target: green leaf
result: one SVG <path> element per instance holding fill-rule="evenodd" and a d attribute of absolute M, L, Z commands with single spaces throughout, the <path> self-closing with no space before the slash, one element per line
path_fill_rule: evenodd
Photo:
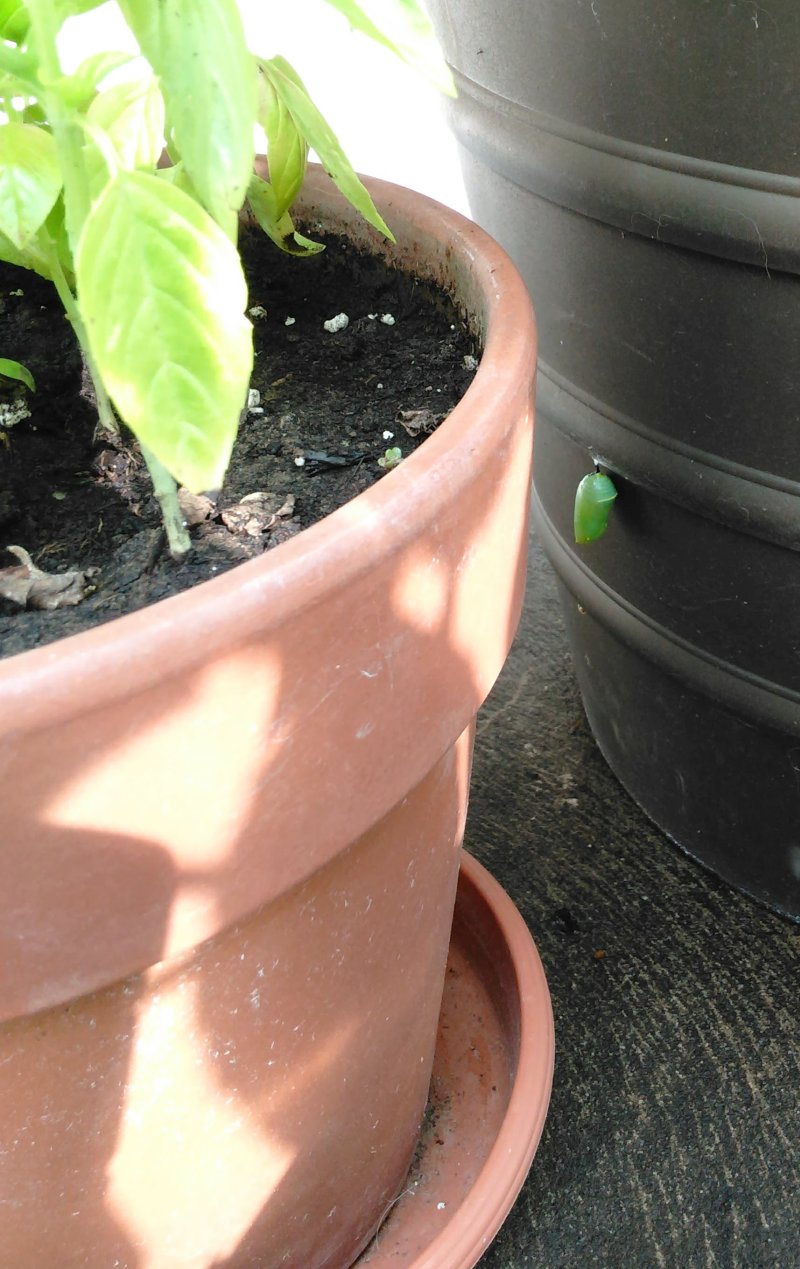
<path fill-rule="evenodd" d="M 115 70 L 133 61 L 133 54 L 117 51 L 108 51 L 99 53 L 86 58 L 71 75 L 61 77 L 56 84 L 60 96 L 64 103 L 80 111 L 85 110 L 93 99 L 102 81 Z"/>
<path fill-rule="evenodd" d="M 23 42 L 30 26 L 30 18 L 26 6 L 18 0 L 0 0 L 0 38 L 17 43 Z"/>
<path fill-rule="evenodd" d="M 18 362 L 14 360 L 5 358 L 0 358 L 0 376 L 10 379 L 22 382 L 30 391 L 35 392 L 35 382 L 29 370 Z"/>
<path fill-rule="evenodd" d="M 328 4 L 346 17 L 351 26 L 391 51 L 440 90 L 453 97 L 456 92 L 451 72 L 444 59 L 428 15 L 417 0 L 394 0 L 391 9 L 396 17 L 391 26 L 399 28 L 396 35 L 390 34 L 385 27 L 374 22 L 356 0 L 325 0 Z M 386 3 L 382 19 L 385 23 Z"/>
<path fill-rule="evenodd" d="M 301 79 L 289 64 L 281 56 L 259 63 L 261 70 L 291 115 L 298 130 L 310 147 L 314 149 L 325 169 L 342 193 L 366 220 L 393 242 L 395 238 L 377 210 L 371 197 L 352 167 L 332 130 L 309 96 Z"/>
<path fill-rule="evenodd" d="M 41 105 L 37 102 L 32 102 L 27 105 L 22 112 L 22 121 L 28 123 L 44 126 L 45 130 L 50 131 L 46 118 L 45 113 Z"/>
<path fill-rule="evenodd" d="M 18 267 L 33 271 L 49 281 L 53 281 L 52 253 L 56 254 L 68 284 L 72 287 L 74 283 L 74 266 L 66 230 L 63 195 L 60 195 L 40 231 L 27 244 L 23 251 L 19 251 L 6 236 L 0 233 L 0 260 Z"/>
<path fill-rule="evenodd" d="M 74 264 L 66 226 L 66 217 L 63 190 L 46 220 L 43 229 L 46 233 L 54 249 L 69 285 L 74 288 Z M 41 245 L 37 240 L 37 250 L 41 251 Z M 36 238 L 41 239 L 41 233 Z"/>
<path fill-rule="evenodd" d="M 66 231 L 63 192 L 59 196 L 41 228 L 21 252 L 4 234 L 0 233 L 0 260 L 24 269 L 31 270 L 50 281 L 54 278 L 50 255 L 54 251 L 59 260 L 68 284 L 72 286 L 74 279 L 74 267 Z"/>
<path fill-rule="evenodd" d="M 116 173 L 120 165 L 117 161 L 117 153 L 103 132 L 98 129 L 87 130 L 82 150 L 82 162 L 91 206 L 99 199 L 108 183 Z"/>
<path fill-rule="evenodd" d="M 157 164 L 164 143 L 164 106 L 157 80 L 150 76 L 117 84 L 97 95 L 89 106 L 87 117 L 89 123 L 102 129 L 111 142 L 122 166 L 130 170 L 139 169 L 152 170 Z"/>
<path fill-rule="evenodd" d="M 180 160 L 170 165 L 158 168 L 155 174 L 161 179 L 181 190 L 188 195 L 195 201 L 199 202 L 196 191 L 185 169 L 184 164 Z"/>
<path fill-rule="evenodd" d="M 10 74 L 4 74 L 0 73 L 0 100 L 3 104 L 3 109 L 5 104 L 15 97 L 21 97 L 26 98 L 30 96 L 31 89 L 29 85 Z"/>
<path fill-rule="evenodd" d="M 0 127 L 0 230 L 20 252 L 41 226 L 56 201 L 62 186 L 62 180 L 55 141 L 49 133 L 33 125 L 20 123 L 8 123 Z"/>
<path fill-rule="evenodd" d="M 24 251 L 18 250 L 7 236 L 0 232 L 0 260 L 18 267 L 32 270 L 48 280 L 52 280 L 51 270 L 45 257 L 38 247 L 35 239 L 31 240 Z"/>
<path fill-rule="evenodd" d="M 36 64 L 32 54 L 3 41 L 0 36 L 0 73 L 12 80 L 15 86 L 15 92 L 22 96 L 36 97 L 40 87 L 36 74 Z"/>
<path fill-rule="evenodd" d="M 55 0 L 55 11 L 59 23 L 70 17 L 79 15 L 101 6 L 107 0 Z"/>
<path fill-rule="evenodd" d="M 276 215 L 279 219 L 288 211 L 301 189 L 306 171 L 308 155 L 308 146 L 286 105 L 263 70 L 259 66 L 259 105 L 258 120 L 266 134 L 269 169 L 269 182 L 273 190 L 276 203 Z"/>
<path fill-rule="evenodd" d="M 220 486 L 229 458 L 252 369 L 252 328 L 245 317 L 246 285 L 236 248 L 200 205 L 179 189 L 153 174 L 120 171 L 111 181 L 89 215 L 79 242 L 76 262 L 77 292 L 91 353 L 105 385 L 126 423 L 179 482 L 196 492 Z"/>
<path fill-rule="evenodd" d="M 247 48 L 237 0 L 162 0 L 119 0 L 120 7 L 142 50 L 160 80 L 166 106 L 168 131 L 172 132 L 187 171 L 206 209 L 234 235 L 235 218 L 244 200 L 254 161 L 253 127 L 257 114 L 256 65 Z"/>
<path fill-rule="evenodd" d="M 291 255 L 304 256 L 315 254 L 324 249 L 324 244 L 314 242 L 296 231 L 289 209 L 302 187 L 307 165 L 308 146 L 285 103 L 276 91 L 268 75 L 259 66 L 259 121 L 266 135 L 269 166 L 269 182 L 253 174 L 248 189 L 248 202 L 261 227 L 281 250 Z"/>
<path fill-rule="evenodd" d="M 248 190 L 248 202 L 260 226 L 280 249 L 288 254 L 301 257 L 317 254 L 324 249 L 324 244 L 315 242 L 297 232 L 289 211 L 279 213 L 276 195 L 271 184 L 254 175 Z"/>

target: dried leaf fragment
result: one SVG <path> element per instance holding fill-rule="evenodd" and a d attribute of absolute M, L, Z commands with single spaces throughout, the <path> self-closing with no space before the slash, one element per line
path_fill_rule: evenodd
<path fill-rule="evenodd" d="M 131 452 L 113 445 L 102 449 L 97 454 L 92 465 L 94 469 L 100 477 L 115 482 L 127 475 L 130 468 L 135 465 L 135 460 Z"/>
<path fill-rule="evenodd" d="M 231 532 L 257 537 L 270 530 L 281 520 L 290 520 L 294 513 L 295 500 L 293 494 L 283 498 L 279 495 L 268 492 L 254 492 L 243 497 L 240 502 L 223 510 L 219 517 Z"/>
<path fill-rule="evenodd" d="M 48 610 L 77 605 L 97 588 L 92 579 L 98 575 L 100 569 L 71 570 L 57 574 L 48 574 L 35 566 L 29 554 L 24 548 L 12 545 L 6 549 L 22 563 L 0 570 L 0 596 L 24 608 Z"/>
<path fill-rule="evenodd" d="M 270 530 L 269 543 L 270 548 L 277 546 L 295 536 L 302 531 L 302 526 L 297 518 L 286 520 L 279 520 L 274 527 Z"/>
<path fill-rule="evenodd" d="M 399 410 L 396 417 L 396 422 L 401 425 L 411 437 L 416 437 L 421 433 L 430 433 L 435 429 L 445 416 L 444 414 L 437 414 L 426 408 L 410 410 Z"/>
<path fill-rule="evenodd" d="M 178 491 L 178 501 L 181 513 L 187 527 L 193 527 L 211 518 L 215 511 L 215 504 L 211 498 L 203 494 L 196 495 L 182 487 Z"/>

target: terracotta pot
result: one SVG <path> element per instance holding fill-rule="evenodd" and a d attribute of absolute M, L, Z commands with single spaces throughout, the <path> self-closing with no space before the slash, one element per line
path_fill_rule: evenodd
<path fill-rule="evenodd" d="M 0 1192 L 4 1198 L 3 1259 L 17 1269 L 81 1266 L 206 1269 L 211 1266 L 346 1266 L 368 1240 L 403 1181 L 425 1108 L 459 866 L 475 714 L 502 665 L 519 616 L 525 567 L 536 336 L 525 288 L 505 255 L 475 225 L 423 198 L 375 181 L 373 195 L 399 238 L 395 249 L 378 242 L 316 173 L 306 187 L 304 220 L 325 225 L 448 287 L 485 335 L 485 355 L 467 396 L 426 444 L 371 490 L 275 551 L 178 597 L 0 665 L 0 797 L 3 806 L 0 948 Z"/>

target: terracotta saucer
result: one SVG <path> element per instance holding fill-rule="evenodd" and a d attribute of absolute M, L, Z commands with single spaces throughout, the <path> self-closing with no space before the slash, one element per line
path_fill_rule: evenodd
<path fill-rule="evenodd" d="M 472 1269 L 504 1221 L 527 1175 L 543 1128 L 550 1095 L 554 1054 L 553 1018 L 544 970 L 527 926 L 508 895 L 475 859 L 465 854 L 461 869 L 429 1102 L 418 1147 L 404 1190 L 353 1269 Z"/>

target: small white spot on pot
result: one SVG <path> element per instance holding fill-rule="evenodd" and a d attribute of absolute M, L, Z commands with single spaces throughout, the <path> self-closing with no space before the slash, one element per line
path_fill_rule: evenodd
<path fill-rule="evenodd" d="M 364 739 L 374 730 L 375 724 L 373 723 L 365 723 L 356 730 L 355 737 L 357 739 Z"/>
<path fill-rule="evenodd" d="M 437 1210 L 441 1211 L 445 1209 L 447 1204 L 443 1201 L 439 1201 L 437 1204 Z"/>

